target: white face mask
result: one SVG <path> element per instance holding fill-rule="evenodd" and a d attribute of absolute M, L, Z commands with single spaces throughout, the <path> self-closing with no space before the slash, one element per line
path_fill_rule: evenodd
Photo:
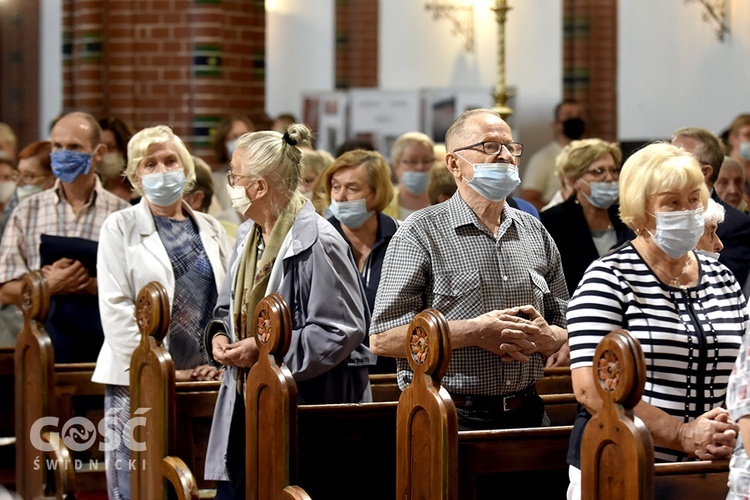
<path fill-rule="evenodd" d="M 695 247 L 704 232 L 703 208 L 698 209 L 666 212 L 658 212 L 654 215 L 656 223 L 656 233 L 654 234 L 647 230 L 656 245 L 669 256 L 675 259 L 680 257 Z"/>
<path fill-rule="evenodd" d="M 18 186 L 16 189 L 17 196 L 19 202 L 35 194 L 42 192 L 43 188 L 41 186 L 30 184 L 22 186 Z"/>
<path fill-rule="evenodd" d="M 0 184 L 0 203 L 4 203 L 8 201 L 16 188 L 16 183 L 13 181 L 2 181 Z"/>
<path fill-rule="evenodd" d="M 231 201 L 232 206 L 239 214 L 244 215 L 251 206 L 253 201 L 247 197 L 246 186 L 231 186 L 226 183 L 227 194 Z"/>
<path fill-rule="evenodd" d="M 705 250 L 696 250 L 697 253 L 702 254 L 713 259 L 718 260 L 720 256 L 720 254 L 716 252 L 712 252 Z"/>

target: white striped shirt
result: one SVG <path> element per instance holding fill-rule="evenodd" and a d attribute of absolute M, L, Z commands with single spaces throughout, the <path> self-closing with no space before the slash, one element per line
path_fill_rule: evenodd
<path fill-rule="evenodd" d="M 594 353 L 599 341 L 612 330 L 624 328 L 640 341 L 645 355 L 647 375 L 643 400 L 661 409 L 684 422 L 690 421 L 712 408 L 723 404 L 728 380 L 748 321 L 744 297 L 731 271 L 713 259 L 698 254 L 699 280 L 695 287 L 683 289 L 664 284 L 657 277 L 629 242 L 615 252 L 591 263 L 569 303 L 567 317 L 572 369 L 591 366 Z M 669 461 L 680 460 L 679 455 L 657 452 L 657 459 Z"/>

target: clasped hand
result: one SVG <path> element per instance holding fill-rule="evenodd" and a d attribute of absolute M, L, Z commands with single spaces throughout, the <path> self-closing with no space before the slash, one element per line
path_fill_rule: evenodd
<path fill-rule="evenodd" d="M 545 358 L 549 357 L 560 348 L 565 339 L 558 338 L 559 336 L 533 306 L 527 305 L 504 310 L 495 310 L 478 317 L 480 335 L 479 346 L 500 356 L 503 361 L 515 361 L 528 362 L 532 353 L 539 353 Z M 519 316 L 522 312 L 527 318 Z"/>
<path fill-rule="evenodd" d="M 209 365 L 201 365 L 193 369 L 176 370 L 175 374 L 175 378 L 177 382 L 188 381 L 205 381 L 220 380 L 225 369 L 218 369 Z"/>
<path fill-rule="evenodd" d="M 730 457 L 734 449 L 739 429 L 736 423 L 732 422 L 726 409 L 717 407 L 705 413 L 694 420 L 684 425 L 683 442 L 684 451 L 702 460 L 724 459 Z"/>
<path fill-rule="evenodd" d="M 232 366 L 248 368 L 253 366 L 258 358 L 258 352 L 254 338 L 247 338 L 231 344 L 229 338 L 223 335 L 217 335 L 212 342 L 212 353 L 215 361 L 225 366 Z"/>
<path fill-rule="evenodd" d="M 96 280 L 90 276 L 88 271 L 79 261 L 67 258 L 62 258 L 50 265 L 43 266 L 41 270 L 48 284 L 51 295 L 83 293 L 96 293 Z"/>

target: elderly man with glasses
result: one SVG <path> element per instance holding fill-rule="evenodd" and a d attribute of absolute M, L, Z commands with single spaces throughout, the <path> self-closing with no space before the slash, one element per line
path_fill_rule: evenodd
<path fill-rule="evenodd" d="M 565 319 L 568 297 L 560 256 L 554 242 L 538 220 L 529 214 L 506 206 L 506 199 L 520 183 L 515 159 L 523 153 L 523 145 L 513 141 L 510 126 L 489 108 L 466 111 L 455 121 L 446 134 L 447 166 L 457 182 L 457 191 L 450 200 L 414 213 L 397 230 L 386 253 L 370 330 L 370 343 L 373 354 L 397 357 L 399 386 L 403 389 L 413 376 L 405 359 L 406 328 L 416 314 L 428 308 L 437 308 L 449 321 L 452 352 L 450 366 L 442 381 L 457 406 L 460 429 L 516 428 L 541 426 L 548 422 L 534 383 L 542 376 L 546 358 L 558 355 L 566 340 Z"/>

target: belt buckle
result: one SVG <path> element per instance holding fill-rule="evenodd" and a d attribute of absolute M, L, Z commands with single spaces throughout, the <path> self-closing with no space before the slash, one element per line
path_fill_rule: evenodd
<path fill-rule="evenodd" d="M 508 408 L 508 400 L 509 400 L 515 396 L 504 396 L 503 399 L 503 411 L 506 412 L 510 411 L 510 408 Z"/>

